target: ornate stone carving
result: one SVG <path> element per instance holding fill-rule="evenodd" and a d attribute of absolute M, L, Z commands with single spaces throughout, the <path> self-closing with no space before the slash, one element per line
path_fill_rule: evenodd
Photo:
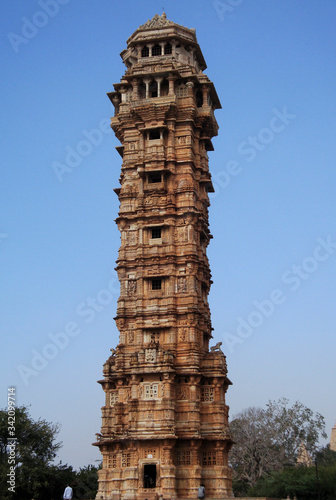
<path fill-rule="evenodd" d="M 116 324 L 120 334 L 119 344 L 104 366 L 102 386 L 106 394 L 106 404 L 103 408 L 102 431 L 96 442 L 104 456 L 103 466 L 99 473 L 99 489 L 96 497 L 124 500 L 139 496 L 149 498 L 162 493 L 164 498 L 196 498 L 200 479 L 204 480 L 208 498 L 231 497 L 231 477 L 228 467 L 224 467 L 231 442 L 225 395 L 230 382 L 226 377 L 226 363 L 218 342 L 210 352 L 208 345 L 212 335 L 210 312 L 207 299 L 211 283 L 211 276 L 206 251 L 209 240 L 208 193 L 202 186 L 211 181 L 206 145 L 219 129 L 213 114 L 220 105 L 214 86 L 203 72 L 206 66 L 194 31 L 167 20 L 166 15 L 156 15 L 139 28 L 128 38 L 127 47 L 121 54 L 127 68 L 125 75 L 109 95 L 116 108 L 111 125 L 124 150 L 119 187 L 115 190 L 119 197 L 120 207 L 117 222 L 122 242 L 117 259 L 117 273 L 122 286 L 117 306 Z"/>
<path fill-rule="evenodd" d="M 129 279 L 127 285 L 127 291 L 128 295 L 132 296 L 136 294 L 137 288 L 137 281 L 134 279 Z"/>
<path fill-rule="evenodd" d="M 190 398 L 190 389 L 188 386 L 182 385 L 177 388 L 177 400 L 189 400 Z"/>
<path fill-rule="evenodd" d="M 177 292 L 180 293 L 185 293 L 187 291 L 187 287 L 186 278 L 184 277 L 178 277 L 177 280 Z"/>
<path fill-rule="evenodd" d="M 135 231 L 131 231 L 127 233 L 127 244 L 130 245 L 136 245 L 137 243 L 137 235 Z"/>
<path fill-rule="evenodd" d="M 141 25 L 139 29 L 146 29 L 151 28 L 151 29 L 163 27 L 168 26 L 173 26 L 174 24 L 172 21 L 168 20 L 165 13 L 164 12 L 161 16 L 157 14 L 151 19 L 146 22 L 145 24 Z"/>
<path fill-rule="evenodd" d="M 155 362 L 157 357 L 157 350 L 155 349 L 146 349 L 145 354 L 145 361 L 151 363 Z"/>

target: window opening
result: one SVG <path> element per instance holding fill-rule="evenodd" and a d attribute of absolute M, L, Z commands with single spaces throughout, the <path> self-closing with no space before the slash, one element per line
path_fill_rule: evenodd
<path fill-rule="evenodd" d="M 108 461 L 108 467 L 111 468 L 116 468 L 117 466 L 117 455 L 115 454 L 113 454 L 109 456 Z"/>
<path fill-rule="evenodd" d="M 151 333 L 150 338 L 150 342 L 153 343 L 159 343 L 160 337 L 160 332 L 157 332 L 155 331 Z"/>
<path fill-rule="evenodd" d="M 144 450 L 144 457 L 147 458 L 157 458 L 157 449 L 155 448 L 147 448 L 145 449 Z M 147 456 L 150 455 L 151 455 L 151 457 Z"/>
<path fill-rule="evenodd" d="M 141 57 L 149 57 L 149 49 L 146 45 L 145 48 L 144 46 L 141 52 Z"/>
<path fill-rule="evenodd" d="M 118 404 L 118 392 L 116 389 L 115 391 L 111 391 L 110 394 L 110 406 L 114 406 L 117 402 Z"/>
<path fill-rule="evenodd" d="M 178 98 L 180 98 L 188 96 L 188 89 L 186 85 L 182 83 L 183 84 L 178 85 L 176 90 L 176 94 Z"/>
<path fill-rule="evenodd" d="M 145 464 L 144 467 L 144 488 L 155 488 L 156 486 L 156 464 Z"/>
<path fill-rule="evenodd" d="M 148 175 L 148 181 L 150 184 L 153 183 L 160 183 L 162 182 L 162 178 L 161 173 L 152 173 Z"/>
<path fill-rule="evenodd" d="M 155 228 L 157 227 L 153 228 L 152 229 L 152 239 L 160 239 L 161 237 L 161 228 Z"/>
<path fill-rule="evenodd" d="M 149 96 L 153 98 L 158 97 L 158 85 L 156 81 L 155 81 L 151 83 L 149 87 Z"/>
<path fill-rule="evenodd" d="M 144 395 L 144 399 L 148 400 L 153 399 L 157 399 L 158 397 L 158 388 L 159 388 L 158 384 L 145 384 L 144 390 L 145 388 Z"/>
<path fill-rule="evenodd" d="M 172 54 L 172 48 L 171 44 L 167 43 L 164 48 L 164 53 L 165 55 Z"/>
<path fill-rule="evenodd" d="M 207 387 L 202 387 L 201 390 L 201 401 L 204 402 L 209 402 L 214 401 L 214 389 L 211 385 L 209 388 L 209 386 Z"/>
<path fill-rule="evenodd" d="M 138 94 L 140 99 L 145 99 L 146 95 L 146 88 L 144 84 L 142 83 L 140 83 L 138 90 Z"/>
<path fill-rule="evenodd" d="M 169 94 L 169 83 L 165 78 L 161 84 L 161 91 L 160 93 L 161 97 L 166 96 Z"/>
<path fill-rule="evenodd" d="M 162 288 L 162 280 L 160 279 L 153 279 L 152 282 L 152 290 L 161 290 Z"/>
<path fill-rule="evenodd" d="M 152 56 L 160 56 L 162 50 L 160 45 L 155 45 L 152 49 Z"/>
<path fill-rule="evenodd" d="M 159 129 L 155 129 L 151 131 L 150 130 L 149 136 L 149 140 L 155 140 L 160 139 L 161 135 L 160 137 L 160 131 Z"/>
<path fill-rule="evenodd" d="M 212 451 L 205 451 L 207 452 L 203 452 L 202 462 L 203 466 L 212 466 L 217 465 L 216 456 L 216 452 Z"/>
<path fill-rule="evenodd" d="M 179 466 L 184 465 L 191 465 L 190 456 L 190 451 L 188 450 L 177 450 L 177 454 L 176 459 L 177 457 L 176 464 L 177 465 Z"/>
<path fill-rule="evenodd" d="M 129 453 L 122 453 L 121 467 L 130 467 L 131 463 L 131 454 Z"/>
<path fill-rule="evenodd" d="M 203 105 L 203 93 L 201 91 L 197 91 L 196 95 L 196 99 L 197 107 L 202 107 Z"/>

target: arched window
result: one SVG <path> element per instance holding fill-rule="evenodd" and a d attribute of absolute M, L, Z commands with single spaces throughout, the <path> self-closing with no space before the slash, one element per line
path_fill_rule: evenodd
<path fill-rule="evenodd" d="M 161 50 L 162 50 L 160 45 L 155 45 L 152 49 L 152 56 L 160 56 L 161 54 Z"/>
<path fill-rule="evenodd" d="M 141 52 L 141 57 L 149 57 L 149 49 L 146 45 L 145 48 L 144 46 Z"/>
<path fill-rule="evenodd" d="M 172 47 L 170 43 L 167 43 L 164 48 L 164 54 L 167 55 L 172 54 Z"/>

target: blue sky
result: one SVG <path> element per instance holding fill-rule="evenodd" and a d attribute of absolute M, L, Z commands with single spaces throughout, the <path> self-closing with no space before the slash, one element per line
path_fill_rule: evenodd
<path fill-rule="evenodd" d="M 209 163 L 217 193 L 211 195 L 210 222 L 213 237 L 208 252 L 214 282 L 210 298 L 215 343 L 222 341 L 233 385 L 227 395 L 231 416 L 249 406 L 264 406 L 268 400 L 286 397 L 292 402 L 297 400 L 325 416 L 328 434 L 336 420 L 335 385 L 336 322 L 335 309 L 336 230 L 335 223 L 336 178 L 335 103 L 336 3 L 332 0 L 224 0 L 220 2 L 166 0 L 163 5 L 169 19 L 195 29 L 208 67 L 206 73 L 214 83 L 223 107 L 216 114 L 220 128 Z M 119 143 L 106 125 L 113 112 L 106 94 L 126 71 L 119 55 L 136 28 L 163 8 L 156 1 L 92 2 L 85 0 L 27 0 L 23 2 L 4 2 L 1 7 L 1 135 L 0 234 L 2 350 L 0 400 L 2 409 L 7 403 L 7 387 L 16 386 L 17 405 L 31 405 L 31 416 L 60 423 L 63 446 L 58 457 L 76 468 L 100 460 L 99 452 L 91 446 L 101 425 L 100 408 L 103 404 L 103 392 L 96 381 L 102 377 L 102 365 L 119 340 L 114 320 L 119 287 L 114 269 L 120 238 L 115 222 L 119 202 L 113 190 L 117 186 L 122 161 L 114 148 Z M 56 175 L 55 168 L 61 164 L 68 170 Z"/>

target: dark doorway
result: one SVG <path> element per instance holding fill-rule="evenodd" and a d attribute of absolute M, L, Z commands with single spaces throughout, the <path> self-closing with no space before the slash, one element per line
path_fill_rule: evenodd
<path fill-rule="evenodd" d="M 144 466 L 144 488 L 155 488 L 156 486 L 156 465 L 154 464 L 147 464 L 145 465 Z"/>

